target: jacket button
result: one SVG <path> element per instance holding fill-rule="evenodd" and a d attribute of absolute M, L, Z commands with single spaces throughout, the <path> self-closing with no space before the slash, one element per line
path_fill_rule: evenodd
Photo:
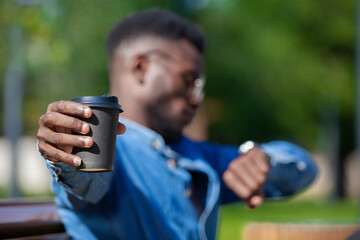
<path fill-rule="evenodd" d="M 184 194 L 186 197 L 190 197 L 192 193 L 191 189 L 189 188 L 188 188 L 184 190 Z"/>
<path fill-rule="evenodd" d="M 170 159 L 167 160 L 167 163 L 170 168 L 175 168 L 176 167 L 176 163 L 175 160 L 170 158 Z"/>
<path fill-rule="evenodd" d="M 307 166 L 305 162 L 303 161 L 301 161 L 297 163 L 297 166 L 298 170 L 303 171 L 305 170 Z"/>

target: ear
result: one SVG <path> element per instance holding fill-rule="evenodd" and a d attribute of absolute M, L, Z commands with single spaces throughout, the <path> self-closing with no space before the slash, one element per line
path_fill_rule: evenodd
<path fill-rule="evenodd" d="M 145 76 L 148 70 L 148 67 L 149 63 L 147 58 L 143 55 L 138 55 L 133 58 L 133 59 L 131 67 L 131 70 L 135 78 L 139 84 L 143 84 L 145 79 Z"/>

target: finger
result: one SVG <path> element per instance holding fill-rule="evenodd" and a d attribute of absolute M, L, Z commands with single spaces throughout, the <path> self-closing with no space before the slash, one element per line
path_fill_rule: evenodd
<path fill-rule="evenodd" d="M 263 173 L 266 174 L 270 171 L 270 161 L 269 156 L 264 153 L 260 153 L 255 159 L 254 157 L 254 162 L 259 170 Z"/>
<path fill-rule="evenodd" d="M 258 195 L 253 195 L 255 196 L 251 196 L 249 199 L 248 198 L 245 202 L 248 208 L 253 209 L 259 206 L 263 203 L 263 197 Z"/>
<path fill-rule="evenodd" d="M 269 156 L 262 151 L 259 147 L 255 147 L 249 151 L 245 156 L 253 159 L 255 164 L 257 165 L 260 171 L 267 174 L 270 169 L 270 160 Z"/>
<path fill-rule="evenodd" d="M 261 172 L 257 172 L 251 173 L 251 171 L 257 171 L 250 166 L 254 164 L 255 163 L 252 163 L 253 159 L 246 157 L 247 158 L 242 157 L 235 160 L 229 165 L 229 169 L 233 172 L 238 179 L 238 181 L 240 181 L 248 187 L 251 192 L 256 191 L 262 183 L 261 184 L 258 180 L 259 176 L 256 176 L 262 173 Z"/>
<path fill-rule="evenodd" d="M 63 162 L 74 166 L 78 166 L 81 165 L 81 158 L 75 155 L 68 153 L 65 152 L 53 146 L 42 141 L 40 142 L 39 143 L 39 149 L 42 154 L 49 160 L 55 162 Z"/>
<path fill-rule="evenodd" d="M 56 126 L 55 128 L 56 132 L 62 133 L 66 133 L 70 134 L 72 130 L 69 129 L 64 127 Z"/>
<path fill-rule="evenodd" d="M 250 197 L 252 193 L 248 187 L 241 181 L 237 178 L 233 171 L 229 170 L 226 170 L 223 175 L 223 180 L 224 182 L 227 186 L 229 188 L 239 197 L 244 200 Z"/>
<path fill-rule="evenodd" d="M 75 116 L 87 118 L 91 117 L 92 113 L 91 109 L 87 106 L 86 105 L 70 101 L 60 101 L 49 104 L 47 111 L 48 112 L 57 112 Z"/>
<path fill-rule="evenodd" d="M 265 182 L 267 173 L 260 169 L 255 159 L 250 159 L 250 160 L 244 163 L 244 168 L 246 171 L 251 177 L 251 178 L 254 182 L 257 188 Z"/>
<path fill-rule="evenodd" d="M 40 118 L 40 126 L 45 125 L 49 127 L 52 126 L 58 131 L 56 132 L 66 132 L 70 133 L 72 131 L 84 134 L 88 133 L 90 129 L 89 125 L 85 122 L 76 118 L 62 114 L 63 113 L 53 112 L 49 112 L 45 114 Z"/>
<path fill-rule="evenodd" d="M 54 162 L 58 162 L 58 160 L 54 158 L 47 156 L 44 155 L 45 158 L 50 161 Z"/>
<path fill-rule="evenodd" d="M 126 126 L 124 124 L 120 123 L 118 123 L 118 127 L 117 132 L 118 135 L 124 134 L 126 131 Z"/>
<path fill-rule="evenodd" d="M 45 128 L 38 132 L 38 138 L 54 145 L 59 146 L 64 145 L 83 148 L 89 148 L 93 145 L 93 141 L 92 137 L 80 135 L 75 135 L 64 133 L 58 133 Z"/>
<path fill-rule="evenodd" d="M 64 145 L 58 145 L 57 147 L 65 152 L 70 153 L 72 152 L 73 148 L 72 146 Z M 60 127 L 55 127 L 56 131 L 56 132 L 63 133 L 71 134 L 71 130 L 66 128 Z"/>
<path fill-rule="evenodd" d="M 235 167 L 232 169 L 235 174 L 236 178 L 237 176 L 238 181 L 240 181 L 252 192 L 257 190 L 260 184 L 258 183 L 257 179 L 253 177 L 253 176 L 249 171 L 245 163 L 243 163 L 239 166 Z"/>

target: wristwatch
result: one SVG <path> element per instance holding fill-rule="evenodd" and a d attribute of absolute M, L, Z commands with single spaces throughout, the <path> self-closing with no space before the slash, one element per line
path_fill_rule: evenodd
<path fill-rule="evenodd" d="M 256 146 L 256 143 L 252 141 L 248 141 L 244 142 L 244 143 L 240 145 L 238 150 L 239 154 L 244 154 L 251 150 L 252 149 Z"/>
<path fill-rule="evenodd" d="M 245 154 L 255 147 L 258 146 L 256 145 L 258 144 L 253 141 L 247 141 L 245 142 L 239 146 L 238 151 L 240 155 Z M 268 154 L 264 152 L 265 155 L 268 162 L 270 166 L 273 166 L 274 164 L 272 159 Z"/>

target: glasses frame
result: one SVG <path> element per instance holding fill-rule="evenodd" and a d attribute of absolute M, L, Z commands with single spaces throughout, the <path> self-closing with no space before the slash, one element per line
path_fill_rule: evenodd
<path fill-rule="evenodd" d="M 205 96 L 204 88 L 205 86 L 205 77 L 204 75 L 200 75 L 199 77 L 194 80 L 193 87 L 192 91 L 190 92 L 190 96 L 196 99 L 200 102 L 202 102 Z M 171 61 L 176 63 L 178 61 L 177 60 L 167 53 L 161 50 L 155 49 L 151 50 L 150 50 L 145 53 L 144 56 L 147 57 L 151 55 L 157 55 L 163 58 Z"/>

